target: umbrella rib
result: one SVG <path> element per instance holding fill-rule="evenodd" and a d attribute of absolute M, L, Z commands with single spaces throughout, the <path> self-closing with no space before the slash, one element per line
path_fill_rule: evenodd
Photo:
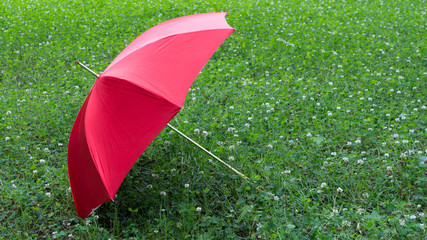
<path fill-rule="evenodd" d="M 230 169 L 241 177 L 248 182 L 249 182 L 250 179 L 246 176 L 231 166 L 209 151 L 193 140 L 168 123 L 167 126 L 192 143 L 196 146 L 198 147 L 209 155 L 211 156 L 224 165 L 228 168 Z M 82 63 L 77 61 L 76 63 L 92 74 L 97 77 L 99 77 L 99 75 L 89 68 Z"/>

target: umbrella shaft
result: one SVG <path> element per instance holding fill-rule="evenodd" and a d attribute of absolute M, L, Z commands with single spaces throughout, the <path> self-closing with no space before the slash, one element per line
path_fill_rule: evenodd
<path fill-rule="evenodd" d="M 77 61 L 76 63 L 82 67 L 86 70 L 90 72 L 92 74 L 97 77 L 99 77 L 99 75 L 94 72 L 94 71 L 90 69 L 86 66 L 80 62 Z"/>
<path fill-rule="evenodd" d="M 205 152 L 220 162 L 233 171 L 247 181 L 250 179 L 232 167 L 228 164 L 212 153 L 190 138 L 184 134 L 168 123 L 167 126 L 182 136 Z"/>

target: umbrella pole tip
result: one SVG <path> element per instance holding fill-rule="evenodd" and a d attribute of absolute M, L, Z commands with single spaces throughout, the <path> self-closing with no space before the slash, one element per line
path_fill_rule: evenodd
<path fill-rule="evenodd" d="M 80 65 L 80 62 L 78 61 L 74 62 L 78 65 Z"/>

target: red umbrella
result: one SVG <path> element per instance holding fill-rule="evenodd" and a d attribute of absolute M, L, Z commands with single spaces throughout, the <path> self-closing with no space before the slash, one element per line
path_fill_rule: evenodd
<path fill-rule="evenodd" d="M 81 218 L 85 218 L 97 207 L 103 203 L 112 200 L 128 172 L 139 157 L 154 139 L 183 106 L 188 90 L 200 71 L 219 46 L 235 30 L 227 24 L 225 17 L 226 13 L 207 13 L 182 17 L 162 23 L 148 30 L 138 37 L 123 50 L 97 79 L 78 114 L 70 136 L 67 158 L 70 184 L 77 212 Z"/>

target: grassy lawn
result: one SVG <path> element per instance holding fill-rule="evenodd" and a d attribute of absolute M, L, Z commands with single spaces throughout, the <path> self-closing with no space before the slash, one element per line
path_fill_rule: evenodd
<path fill-rule="evenodd" d="M 254 0 L 143 1 L 119 0 L 98 1 L 46 0 L 2 0 L 0 4 L 0 239 L 55 238 L 90 239 L 427 239 L 427 2 L 423 0 L 357 1 L 333 0 L 327 1 L 305 0 L 258 1 Z M 165 128 L 142 155 L 129 173 L 118 192 L 115 201 L 103 204 L 85 222 L 77 216 L 69 186 L 67 164 L 67 145 L 73 122 L 95 79 L 92 75 L 75 65 L 75 61 L 82 61 L 97 72 L 102 72 L 122 49 L 141 33 L 153 26 L 167 20 L 188 14 L 227 11 L 227 21 L 236 30 L 217 51 L 196 79 L 189 93 L 184 107 L 171 123 L 252 179 L 248 183 L 170 130 Z"/>

